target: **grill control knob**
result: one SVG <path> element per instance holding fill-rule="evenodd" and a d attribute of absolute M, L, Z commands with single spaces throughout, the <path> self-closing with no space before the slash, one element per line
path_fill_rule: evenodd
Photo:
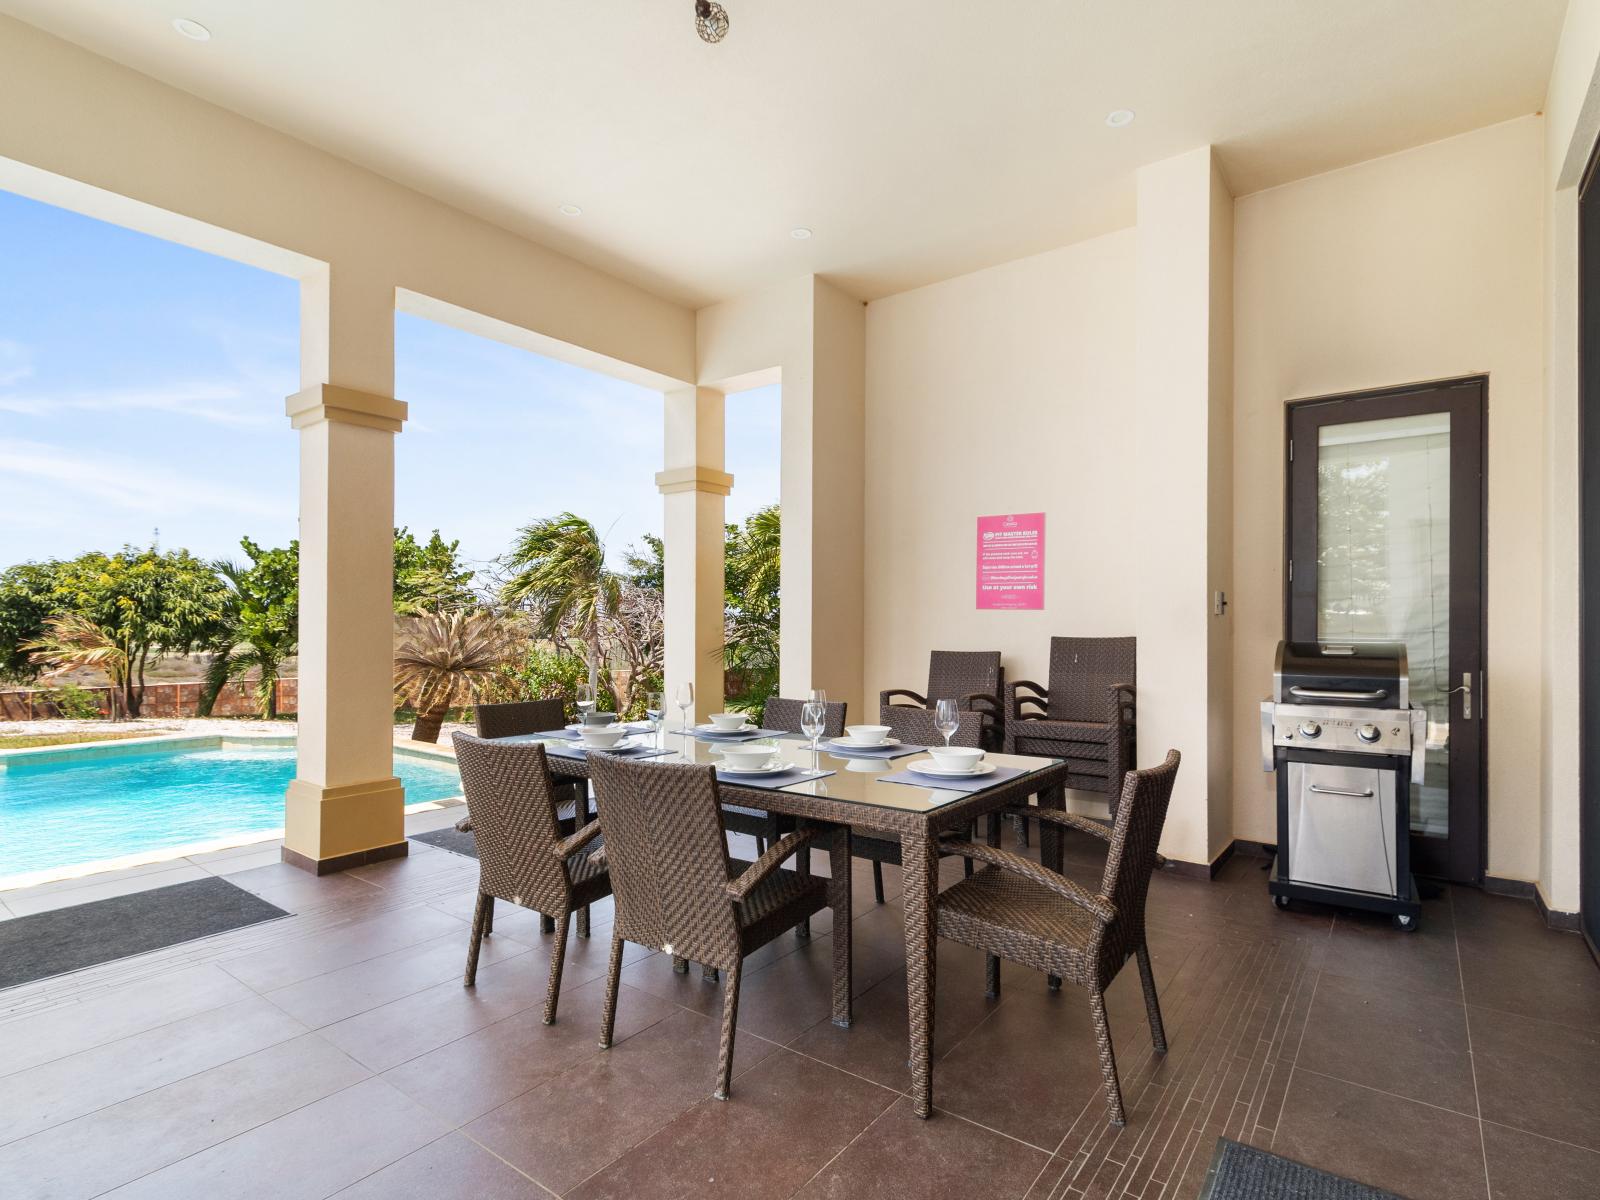
<path fill-rule="evenodd" d="M 1362 741 L 1369 744 L 1377 742 L 1380 737 L 1380 731 L 1374 724 L 1367 724 L 1358 728 L 1357 733 L 1358 738 Z"/>
<path fill-rule="evenodd" d="M 1301 736 L 1309 739 L 1313 739 L 1319 736 L 1321 732 L 1321 727 L 1317 722 L 1307 720 L 1302 722 L 1299 726 L 1299 732 Z"/>

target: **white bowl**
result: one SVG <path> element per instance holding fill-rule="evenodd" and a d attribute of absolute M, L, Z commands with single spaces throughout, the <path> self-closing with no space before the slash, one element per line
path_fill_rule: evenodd
<path fill-rule="evenodd" d="M 846 727 L 846 731 L 851 741 L 859 745 L 879 745 L 883 743 L 891 732 L 890 727 L 882 725 L 853 725 Z"/>
<path fill-rule="evenodd" d="M 723 749 L 720 756 L 725 766 L 741 769 L 750 769 L 765 766 L 774 756 L 774 748 L 769 745 L 756 745 L 754 746 L 731 746 Z"/>
<path fill-rule="evenodd" d="M 582 715 L 581 724 L 586 727 L 602 727 L 614 724 L 617 720 L 617 714 L 610 712 L 591 712 Z"/>
<path fill-rule="evenodd" d="M 620 726 L 612 725 L 610 726 L 587 726 L 580 731 L 580 742 L 585 748 L 613 748 L 627 736 L 627 731 Z"/>
<path fill-rule="evenodd" d="M 745 713 L 724 712 L 709 714 L 709 721 L 714 728 L 721 731 L 737 731 L 743 729 L 748 722 Z"/>
<path fill-rule="evenodd" d="M 940 768 L 955 771 L 968 771 L 976 769 L 984 757 L 984 751 L 978 748 L 934 746 L 929 748 L 929 754 Z"/>

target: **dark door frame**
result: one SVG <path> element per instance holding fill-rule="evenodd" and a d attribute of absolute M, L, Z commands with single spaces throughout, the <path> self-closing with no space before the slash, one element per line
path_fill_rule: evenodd
<path fill-rule="evenodd" d="M 1579 656 L 1579 924 L 1592 953 L 1600 959 L 1600 776 L 1600 705 L 1590 699 L 1600 693 L 1600 658 L 1590 641 L 1594 631 L 1600 630 L 1600 478 L 1600 369 L 1600 203 L 1600 187 L 1594 187 L 1600 146 L 1597 142 L 1580 185 L 1578 212 L 1578 276 L 1579 620 L 1578 640 Z"/>
<path fill-rule="evenodd" d="M 1452 745 L 1452 774 L 1477 793 L 1476 805 L 1450 807 L 1451 830 L 1445 863 L 1429 847 L 1413 843 L 1413 866 L 1419 874 L 1441 873 L 1456 881 L 1482 886 L 1486 870 L 1488 790 L 1488 678 L 1487 499 L 1488 375 L 1479 374 L 1293 400 L 1285 405 L 1284 428 L 1283 623 L 1286 638 L 1299 627 L 1315 629 L 1316 573 L 1302 566 L 1297 578 L 1289 578 L 1297 532 L 1314 543 L 1316 506 L 1315 479 L 1311 472 L 1300 472 L 1297 497 L 1293 442 L 1296 416 L 1314 408 L 1373 401 L 1372 419 L 1441 410 L 1441 392 L 1460 392 L 1448 405 L 1476 414 L 1477 455 L 1452 455 L 1452 493 L 1458 495 L 1463 484 L 1474 483 L 1479 496 L 1477 522 L 1451 522 L 1451 563 L 1476 561 L 1476 596 L 1452 595 L 1451 624 L 1457 624 L 1458 606 L 1477 605 L 1477 648 L 1469 658 L 1475 676 L 1473 691 L 1475 751 L 1459 754 L 1467 746 Z M 1459 647 L 1451 646 L 1451 682 L 1455 682 Z"/>

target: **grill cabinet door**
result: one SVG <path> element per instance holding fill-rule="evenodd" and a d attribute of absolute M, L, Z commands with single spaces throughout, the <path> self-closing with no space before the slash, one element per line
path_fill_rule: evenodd
<path fill-rule="evenodd" d="M 1289 877 L 1296 882 L 1395 896 L 1396 850 L 1395 773 L 1392 769 L 1336 766 L 1292 760 L 1281 765 L 1287 772 L 1289 832 Z"/>

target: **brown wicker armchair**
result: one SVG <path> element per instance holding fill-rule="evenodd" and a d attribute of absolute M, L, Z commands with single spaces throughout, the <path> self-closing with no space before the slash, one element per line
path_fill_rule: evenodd
<path fill-rule="evenodd" d="M 759 852 L 765 852 L 768 845 L 782 832 L 777 818 L 764 811 L 731 804 L 724 806 L 724 820 L 727 831 L 749 835 L 756 839 Z M 766 702 L 762 723 L 764 728 L 800 734 L 804 701 L 789 698 L 771 697 Z M 826 707 L 824 737 L 830 738 L 843 736 L 848 702 L 827 702 Z"/>
<path fill-rule="evenodd" d="M 502 744 L 456 732 L 454 744 L 465 794 L 471 811 L 481 871 L 463 986 L 475 986 L 481 940 L 491 929 L 495 900 L 504 900 L 554 918 L 555 942 L 551 957 L 543 1020 L 547 1025 L 555 1021 L 570 915 L 579 913 L 580 934 L 588 936 L 588 905 L 612 893 L 603 848 L 593 845 L 601 826 L 591 822 L 563 837 L 572 824 L 561 819 L 543 744 Z"/>
<path fill-rule="evenodd" d="M 876 831 L 852 830 L 851 854 L 872 862 L 875 898 L 880 904 L 885 902 L 882 866 L 886 863 L 897 866 L 902 864 L 901 847 L 898 838 Z M 884 723 L 890 726 L 892 736 L 907 744 L 920 745 L 944 744 L 943 736 L 934 728 L 933 715 L 929 710 L 896 705 L 886 705 L 883 709 Z M 966 711 L 959 714 L 959 727 L 949 743 L 955 746 L 976 747 L 980 745 L 982 718 L 978 712 Z M 965 864 L 969 875 L 972 870 L 972 862 L 969 858 Z M 970 827 L 966 836 L 974 836 Z"/>
<path fill-rule="evenodd" d="M 880 723 L 890 723 L 886 715 L 891 707 L 911 707 L 931 709 L 937 699 L 958 699 L 960 709 L 982 714 L 981 744 L 985 749 L 1000 750 L 1004 743 L 1004 711 L 1002 699 L 1005 693 L 1004 671 L 999 651 L 931 651 L 927 692 L 921 695 L 908 689 L 887 689 L 880 692 Z M 908 705 L 897 704 L 896 700 L 910 700 Z"/>
<path fill-rule="evenodd" d="M 589 758 L 617 903 L 599 1045 L 611 1046 L 623 943 L 630 941 L 673 956 L 675 968 L 688 958 L 727 974 L 715 1098 L 728 1098 L 743 958 L 826 906 L 833 914 L 832 1016 L 836 1025 L 847 1026 L 851 1019 L 851 971 L 849 835 L 844 827 L 812 827 L 785 835 L 752 864 L 728 857 L 715 772 L 710 766 L 628 761 L 596 753 Z M 819 841 L 831 842 L 831 878 L 823 879 L 779 868 L 786 857 Z"/>
<path fill-rule="evenodd" d="M 1029 680 L 1015 681 L 1006 688 L 1005 750 L 1010 753 L 1065 758 L 1070 770 L 1069 788 L 1105 792 L 1114 818 L 1122 778 L 1135 764 L 1136 734 L 1135 725 L 1136 639 L 1132 637 L 1104 638 L 1052 637 L 1048 690 Z"/>
<path fill-rule="evenodd" d="M 1125 1117 L 1103 995 L 1130 955 L 1137 958 L 1155 1051 L 1165 1054 L 1167 1046 L 1145 934 L 1144 911 L 1150 876 L 1160 860 L 1157 851 L 1181 755 L 1172 749 L 1161 766 L 1126 774 L 1115 821 L 1110 827 L 1052 809 L 1035 810 L 1037 819 L 1099 837 L 1109 843 L 1101 885 L 1097 894 L 1030 859 L 988 845 L 948 845 L 946 851 L 967 854 L 990 865 L 942 892 L 937 899 L 938 935 L 983 950 L 987 956 L 987 992 L 992 998 L 1000 992 L 1000 957 L 1046 973 L 1053 988 L 1064 978 L 1088 990 L 1110 1123 L 1121 1126 Z"/>

